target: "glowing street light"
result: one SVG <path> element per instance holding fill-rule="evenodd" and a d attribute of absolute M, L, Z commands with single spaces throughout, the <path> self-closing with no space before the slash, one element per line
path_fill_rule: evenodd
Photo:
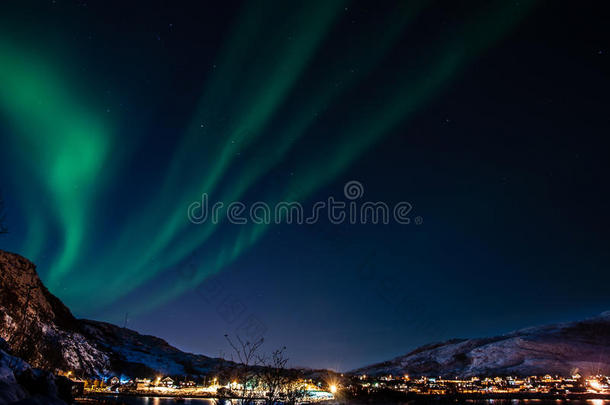
<path fill-rule="evenodd" d="M 593 379 L 588 381 L 590 387 L 594 389 L 596 391 L 601 391 L 603 388 L 599 381 Z"/>
<path fill-rule="evenodd" d="M 334 394 L 337 392 L 337 386 L 333 384 L 333 385 L 330 386 L 330 391 L 333 395 Z"/>

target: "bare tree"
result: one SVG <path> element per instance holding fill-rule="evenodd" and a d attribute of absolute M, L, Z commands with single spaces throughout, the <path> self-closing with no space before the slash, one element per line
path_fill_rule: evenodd
<path fill-rule="evenodd" d="M 261 373 L 261 379 L 262 385 L 265 390 L 265 399 L 267 405 L 272 405 L 280 402 L 288 404 L 295 404 L 300 402 L 304 399 L 306 391 L 306 385 L 302 376 L 300 370 L 290 369 L 287 366 L 289 359 L 285 354 L 286 346 L 271 353 L 270 357 L 263 357 L 259 358 L 259 362 L 262 366 Z"/>
<path fill-rule="evenodd" d="M 0 234 L 6 234 L 8 233 L 8 229 L 6 226 L 6 216 L 4 198 L 3 200 L 2 196 L 0 192 Z"/>
<path fill-rule="evenodd" d="M 307 395 L 307 386 L 302 375 L 302 371 L 296 370 L 288 370 L 289 378 L 287 383 L 285 387 L 285 403 L 289 405 L 295 405 L 302 402 Z"/>
<path fill-rule="evenodd" d="M 288 381 L 288 377 L 286 367 L 288 359 L 285 355 L 286 348 L 284 347 L 274 351 L 269 358 L 263 357 L 259 357 L 259 362 L 262 366 L 261 373 L 261 381 L 262 385 L 265 390 L 265 399 L 267 405 L 271 405 L 279 401 L 284 393 Z"/>
<path fill-rule="evenodd" d="M 230 359 L 235 362 L 231 371 L 232 382 L 231 386 L 233 391 L 237 394 L 240 405 L 252 404 L 260 397 L 258 389 L 260 384 L 260 364 L 257 362 L 259 358 L 257 354 L 264 341 L 262 338 L 254 342 L 243 340 L 240 336 L 236 336 L 235 339 L 231 339 L 228 334 L 224 336 L 234 352 Z"/>
<path fill-rule="evenodd" d="M 292 405 L 302 402 L 306 395 L 306 384 L 301 371 L 287 368 L 289 359 L 286 355 L 286 346 L 274 351 L 268 356 L 258 353 L 263 343 L 263 338 L 252 343 L 244 340 L 237 336 L 233 339 L 226 335 L 225 336 L 233 351 L 231 367 L 229 369 L 229 381 L 232 388 L 233 396 L 238 396 L 238 405 L 251 405 L 264 399 L 266 405 L 281 403 Z M 223 390 L 219 396 L 219 400 L 226 397 Z"/>

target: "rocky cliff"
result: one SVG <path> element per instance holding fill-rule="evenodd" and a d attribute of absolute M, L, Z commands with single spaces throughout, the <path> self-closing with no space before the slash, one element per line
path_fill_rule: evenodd
<path fill-rule="evenodd" d="M 0 338 L 0 405 L 16 403 L 23 405 L 65 405 L 72 402 L 73 394 L 71 381 L 64 377 L 57 377 L 49 372 L 42 370 L 33 368 L 21 359 L 8 354 L 4 349 L 8 349 L 5 342 Z"/>
<path fill-rule="evenodd" d="M 35 265 L 21 256 L 0 250 L 0 337 L 6 341 L 12 354 L 25 360 L 34 367 L 52 371 L 63 370 L 89 376 L 125 375 L 130 376 L 153 376 L 157 374 L 203 374 L 216 366 L 217 360 L 205 356 L 185 353 L 173 347 L 160 338 L 142 335 L 134 331 L 101 322 L 76 319 L 65 305 L 45 288 L 37 274 Z"/>
<path fill-rule="evenodd" d="M 80 323 L 60 300 L 49 292 L 38 277 L 35 265 L 26 259 L 18 255 L 0 251 L 0 337 L 7 341 L 13 354 L 24 359 L 34 367 L 50 370 L 77 370 L 89 375 L 107 372 L 110 365 L 108 355 L 97 348 L 96 344 L 83 335 Z"/>

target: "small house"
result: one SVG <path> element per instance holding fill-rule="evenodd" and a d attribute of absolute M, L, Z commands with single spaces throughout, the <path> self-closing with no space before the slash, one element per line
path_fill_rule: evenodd
<path fill-rule="evenodd" d="M 161 385 L 168 387 L 170 387 L 174 386 L 174 380 L 170 377 L 168 376 L 164 378 L 160 381 Z"/>

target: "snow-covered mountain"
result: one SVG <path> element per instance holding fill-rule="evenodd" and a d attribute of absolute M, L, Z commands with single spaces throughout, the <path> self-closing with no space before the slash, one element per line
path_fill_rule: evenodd
<path fill-rule="evenodd" d="M 22 358 L 34 367 L 53 371 L 57 370 L 72 371 L 85 375 L 104 375 L 153 376 L 159 374 L 203 374 L 218 365 L 218 360 L 201 355 L 185 353 L 173 347 L 160 338 L 142 335 L 134 331 L 101 322 L 76 319 L 65 305 L 47 290 L 37 275 L 35 265 L 21 256 L 0 250 L 0 337 L 6 341 L 12 354 Z"/>
<path fill-rule="evenodd" d="M 162 374 L 167 375 L 188 375 L 205 374 L 214 369 L 219 365 L 220 360 L 201 355 L 182 352 L 156 336 L 142 335 L 132 330 L 115 326 L 107 323 L 88 320 L 80 320 L 85 335 L 109 355 L 113 370 L 119 370 L 126 375 L 137 376 Z"/>
<path fill-rule="evenodd" d="M 355 370 L 352 373 L 371 375 L 392 375 L 459 376 L 467 377 L 477 375 L 536 375 L 549 374 L 570 375 L 576 371 L 585 375 L 603 373 L 610 374 L 610 312 L 605 312 L 598 317 L 582 321 L 528 328 L 496 337 L 475 339 L 456 339 L 441 343 L 427 345 L 392 360 Z"/>

